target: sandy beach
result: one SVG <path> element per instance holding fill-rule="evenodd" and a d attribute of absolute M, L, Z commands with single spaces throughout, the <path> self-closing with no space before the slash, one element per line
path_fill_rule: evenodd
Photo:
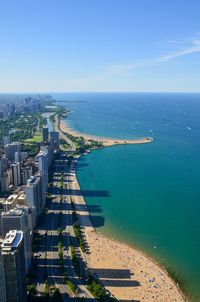
<path fill-rule="evenodd" d="M 66 120 L 61 120 L 60 123 L 60 130 L 67 133 L 72 135 L 76 137 L 78 137 L 82 136 L 87 141 L 93 140 L 101 142 L 107 147 L 110 146 L 122 144 L 140 144 L 151 143 L 153 140 L 154 139 L 150 137 L 146 137 L 139 139 L 127 140 L 110 138 L 104 137 L 95 136 L 83 133 L 73 130 L 67 122 Z"/>
<path fill-rule="evenodd" d="M 81 193 L 80 187 L 75 173 L 77 161 L 75 160 L 72 164 L 72 170 L 70 174 L 71 188 L 73 190 L 72 197 L 79 215 L 79 222 L 82 228 L 88 247 L 88 253 L 86 257 L 88 266 L 93 273 L 96 274 L 101 281 L 111 294 L 121 301 L 130 301 L 137 302 L 141 301 L 148 302 L 170 302 L 174 301 L 181 302 L 186 301 L 178 287 L 168 275 L 167 272 L 151 259 L 143 253 L 136 249 L 108 238 L 96 231 L 92 225 L 85 201 Z"/>
<path fill-rule="evenodd" d="M 76 176 L 76 171 L 77 159 L 72 162 L 71 170 L 69 174 L 70 187 L 72 191 L 72 198 L 75 205 L 81 227 L 83 232 L 87 247 L 87 253 L 85 258 L 90 271 L 99 278 L 109 292 L 115 297 L 121 301 L 128 301 L 137 302 L 141 301 L 148 302 L 182 302 L 186 300 L 179 288 L 166 272 L 165 269 L 160 267 L 154 260 L 150 259 L 147 255 L 133 247 L 127 245 L 116 241 L 103 235 L 94 228 L 91 222 L 90 216 Z M 135 140 L 123 140 L 97 137 L 75 131 L 70 128 L 66 121 L 61 121 L 58 128 L 58 121 L 56 120 L 57 129 L 77 137 L 82 136 L 87 140 L 95 140 L 103 142 L 104 146 L 111 146 L 119 144 L 140 144 L 153 142 L 153 138 L 146 138 Z"/>

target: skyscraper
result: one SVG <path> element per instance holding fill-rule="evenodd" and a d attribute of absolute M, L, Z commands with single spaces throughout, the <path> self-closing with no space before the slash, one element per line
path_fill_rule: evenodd
<path fill-rule="evenodd" d="M 10 144 L 10 137 L 8 136 L 3 136 L 3 144 L 4 146 L 8 144 Z"/>
<path fill-rule="evenodd" d="M 0 239 L 0 302 L 6 302 L 6 298 L 5 285 L 4 267 L 3 266 L 3 258 L 2 254 L 1 247 L 3 240 Z"/>
<path fill-rule="evenodd" d="M 14 187 L 16 187 L 20 185 L 21 183 L 20 168 L 20 163 L 18 162 L 16 162 L 11 165 L 12 177 L 12 183 Z"/>
<path fill-rule="evenodd" d="M 7 212 L 3 212 L 1 216 L 2 235 L 5 236 L 10 230 L 14 228 L 14 229 L 23 231 L 24 243 L 24 253 L 25 259 L 26 271 L 27 273 L 31 262 L 31 238 L 28 220 L 29 210 L 28 208 L 24 206 L 25 207 L 21 207 L 13 209 Z"/>
<path fill-rule="evenodd" d="M 53 158 L 54 150 L 54 145 L 52 141 L 49 141 L 43 145 L 41 145 L 41 149 L 39 150 L 47 152 L 48 154 L 48 166 L 50 166 Z"/>
<path fill-rule="evenodd" d="M 48 128 L 49 127 L 43 127 L 42 131 L 43 137 L 43 142 L 47 142 L 48 140 L 49 135 Z"/>
<path fill-rule="evenodd" d="M 21 162 L 21 153 L 19 152 L 15 152 L 15 154 L 14 158 L 15 162 Z"/>
<path fill-rule="evenodd" d="M 29 178 L 33 175 L 33 171 L 32 166 L 27 166 L 23 168 L 22 177 L 23 175 L 23 184 L 26 184 L 28 179 L 31 179 Z"/>
<path fill-rule="evenodd" d="M 48 186 L 48 166 L 49 168 L 48 162 L 49 158 L 48 160 L 48 151 L 40 151 L 37 157 L 38 159 L 38 167 L 40 172 L 43 173 L 44 177 L 45 185 L 45 190 L 47 190 Z"/>
<path fill-rule="evenodd" d="M 6 301 L 9 302 L 26 302 L 26 282 L 25 263 L 24 250 L 23 231 L 11 230 L 6 235 L 1 246 L 2 249 L 3 263 L 5 279 Z"/>
<path fill-rule="evenodd" d="M 4 149 L 6 156 L 9 160 L 13 160 L 14 162 L 15 158 L 15 152 L 21 152 L 21 144 L 18 142 L 13 142 L 13 143 L 5 145 L 4 148 Z"/>
<path fill-rule="evenodd" d="M 35 176 L 32 176 L 27 182 L 26 189 L 25 187 L 26 198 L 28 203 L 31 207 L 35 208 L 36 212 L 36 216 L 38 216 L 41 212 L 41 211 L 44 206 L 46 200 L 45 189 L 44 175 L 43 175 L 39 173 Z"/>
<path fill-rule="evenodd" d="M 54 149 L 58 149 L 59 147 L 59 132 L 53 131 L 51 131 L 50 134 L 50 139 L 52 142 L 54 146 Z"/>

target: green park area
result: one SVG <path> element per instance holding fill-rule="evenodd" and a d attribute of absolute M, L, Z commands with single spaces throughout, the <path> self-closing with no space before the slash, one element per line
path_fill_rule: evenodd
<path fill-rule="evenodd" d="M 25 143 L 40 143 L 42 140 L 42 133 L 40 132 L 36 132 L 32 138 L 29 138 L 23 141 Z"/>

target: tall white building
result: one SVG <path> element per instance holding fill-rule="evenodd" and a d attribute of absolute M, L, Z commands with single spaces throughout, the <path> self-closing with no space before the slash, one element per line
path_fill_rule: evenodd
<path fill-rule="evenodd" d="M 45 204 L 46 200 L 46 192 L 45 188 L 44 175 L 40 174 L 33 176 L 27 181 L 27 184 L 25 188 L 26 197 L 28 205 L 35 209 L 36 215 L 36 217 L 40 214 Z"/>
<path fill-rule="evenodd" d="M 12 177 L 12 182 L 13 186 L 17 187 L 18 186 L 21 184 L 20 166 L 20 163 L 19 162 L 15 162 L 11 165 Z"/>
<path fill-rule="evenodd" d="M 45 188 L 47 191 L 48 185 L 48 166 L 49 168 L 48 159 L 49 161 L 48 156 L 48 151 L 40 151 L 37 156 L 38 160 L 38 167 L 40 172 L 44 175 L 45 184 Z"/>
<path fill-rule="evenodd" d="M 21 162 L 21 153 L 19 152 L 15 152 L 15 154 L 14 158 L 15 162 Z"/>
<path fill-rule="evenodd" d="M 53 158 L 54 150 L 54 145 L 52 141 L 50 141 L 48 142 L 43 145 L 42 145 L 40 150 L 43 151 L 47 152 L 48 154 L 48 166 L 50 166 Z"/>

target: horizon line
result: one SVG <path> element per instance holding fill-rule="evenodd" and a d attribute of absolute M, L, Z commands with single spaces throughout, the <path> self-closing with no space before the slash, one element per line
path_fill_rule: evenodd
<path fill-rule="evenodd" d="M 26 91 L 24 92 L 0 92 L 0 96 L 2 94 L 54 94 L 61 93 L 59 94 L 68 93 L 177 93 L 186 94 L 190 93 L 195 94 L 200 94 L 200 91 L 47 91 L 43 92 L 37 91 Z"/>

